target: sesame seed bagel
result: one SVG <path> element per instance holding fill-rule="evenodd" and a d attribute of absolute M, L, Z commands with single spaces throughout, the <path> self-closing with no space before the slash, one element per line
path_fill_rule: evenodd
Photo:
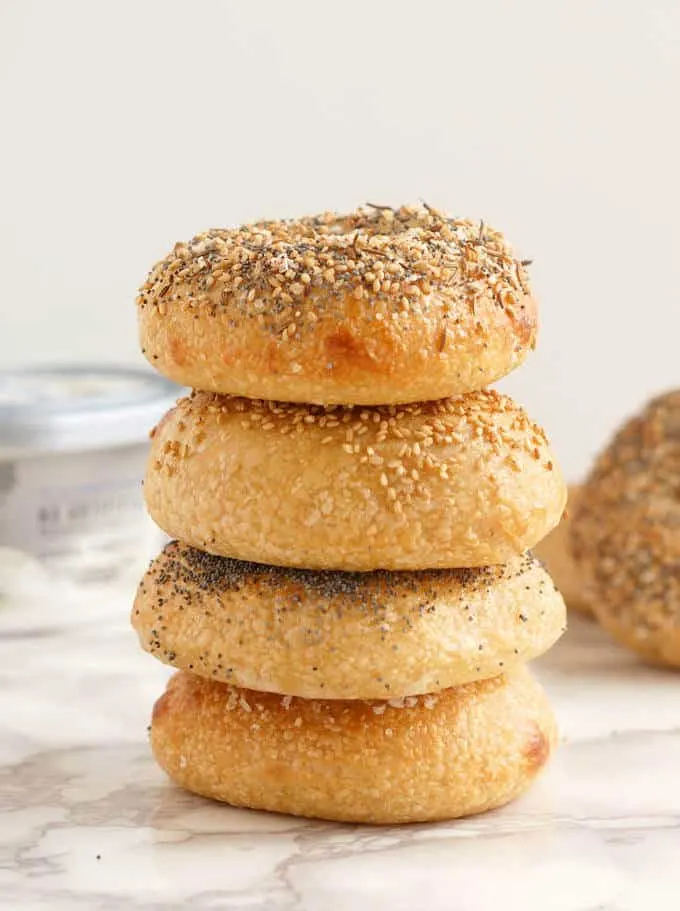
<path fill-rule="evenodd" d="M 179 672 L 154 707 L 150 740 L 157 761 L 175 783 L 195 793 L 239 806 L 347 822 L 389 824 L 453 818 L 478 813 L 507 803 L 526 789 L 547 760 L 556 743 L 556 725 L 545 696 L 526 668 L 519 667 L 510 674 L 428 695 L 390 702 L 318 701 L 263 694 Z"/>
<path fill-rule="evenodd" d="M 137 297 L 141 350 L 156 369 L 182 385 L 213 392 L 284 401 L 330 404 L 389 404 L 441 398 L 482 388 L 519 366 L 535 343 L 537 315 L 524 264 L 518 261 L 500 233 L 482 224 L 451 218 L 429 207 L 367 207 L 346 215 L 327 214 L 295 220 L 262 222 L 228 230 L 211 230 L 181 244 L 153 268 Z"/>
<path fill-rule="evenodd" d="M 197 393 L 180 401 L 162 420 L 153 435 L 144 488 L 149 513 L 167 534 L 200 549 L 238 559 L 286 566 L 345 570 L 449 568 L 503 563 L 533 546 L 560 520 L 567 492 L 543 432 L 511 399 L 494 391 L 483 391 L 452 399 L 414 405 L 361 408 L 302 406 Z"/>
<path fill-rule="evenodd" d="M 573 518 L 571 535 L 572 549 L 585 580 L 587 598 L 598 620 L 620 641 L 655 663 L 680 667 L 680 390 L 675 390 L 653 399 L 643 410 L 625 423 L 600 455 L 583 487 Z"/>
<path fill-rule="evenodd" d="M 558 525 L 542 540 L 535 547 L 536 556 L 544 562 L 552 578 L 563 597 L 569 609 L 590 616 L 592 612 L 584 596 L 581 572 L 573 556 L 571 546 L 571 516 L 576 506 L 580 488 L 570 485 L 568 492 L 568 513 L 564 514 Z"/>
<path fill-rule="evenodd" d="M 167 664 L 250 689 L 313 698 L 371 699 L 427 693 L 494 675 L 546 652 L 562 633 L 565 625 L 565 605 L 539 561 L 527 554 L 503 566 L 474 569 L 357 573 L 292 569 L 243 562 L 210 555 L 175 541 L 166 546 L 140 583 L 131 618 L 143 648 Z"/>

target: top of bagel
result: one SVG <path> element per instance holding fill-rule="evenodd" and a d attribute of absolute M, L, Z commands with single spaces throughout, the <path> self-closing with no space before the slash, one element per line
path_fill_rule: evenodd
<path fill-rule="evenodd" d="M 332 311 L 334 298 L 354 297 L 357 309 L 370 308 L 374 300 L 381 299 L 398 315 L 426 306 L 433 291 L 449 308 L 454 320 L 462 305 L 474 311 L 476 299 L 490 299 L 511 318 L 520 316 L 521 302 L 529 293 L 526 261 L 518 260 L 501 234 L 483 223 L 454 218 L 426 205 L 396 208 L 368 205 L 346 215 L 329 213 L 296 219 L 259 222 L 231 229 L 211 229 L 186 242 L 177 243 L 170 254 L 152 269 L 137 298 L 140 308 L 150 304 L 164 308 L 164 298 L 178 285 L 188 286 L 193 305 L 206 305 L 213 311 L 225 305 L 286 337 L 298 335 L 313 327 L 325 308 Z"/>
<path fill-rule="evenodd" d="M 588 478 L 583 486 L 583 496 L 579 505 L 579 511 L 585 511 L 606 501 L 618 505 L 624 504 L 647 503 L 650 498 L 668 499 L 677 503 L 680 499 L 680 388 L 655 397 L 638 413 L 625 422 L 598 457 Z"/>

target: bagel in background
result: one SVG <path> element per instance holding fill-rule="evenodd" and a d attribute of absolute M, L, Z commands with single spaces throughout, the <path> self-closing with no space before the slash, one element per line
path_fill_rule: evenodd
<path fill-rule="evenodd" d="M 637 652 L 649 662 L 680 668 L 680 390 L 673 390 L 652 400 L 637 414 L 625 422 L 599 456 L 583 486 L 572 522 L 572 549 L 584 579 L 586 598 L 599 622 L 621 643 Z"/>
<path fill-rule="evenodd" d="M 503 566 L 474 569 L 355 573 L 290 569 L 243 562 L 211 555 L 172 541 L 154 561 L 139 586 L 131 618 L 142 647 L 163 662 L 213 680 L 222 680 L 248 689 L 313 698 L 369 699 L 429 693 L 474 680 L 494 676 L 546 652 L 563 632 L 566 621 L 564 603 L 539 561 L 527 553 Z"/>
<path fill-rule="evenodd" d="M 536 343 L 537 313 L 524 262 L 518 260 L 500 233 L 481 223 L 451 218 L 427 206 L 397 208 L 369 206 L 347 215 L 327 214 L 294 220 L 261 222 L 237 228 L 211 230 L 178 245 L 151 271 L 137 298 L 141 349 L 153 367 L 181 385 L 219 393 L 274 400 L 326 404 L 385 404 L 432 400 L 480 389 L 519 366 Z"/>
<path fill-rule="evenodd" d="M 386 569 L 400 570 L 483 566 L 507 562 L 535 545 L 560 520 L 566 500 L 566 487 L 543 430 L 510 398 L 490 389 L 451 399 L 402 406 L 327 408 L 218 396 L 200 392 L 180 401 L 154 430 L 144 487 L 145 498 L 151 516 L 168 535 L 207 552 L 256 562 L 319 569 L 359 570 Z"/>
<path fill-rule="evenodd" d="M 569 609 L 591 616 L 593 612 L 587 603 L 580 570 L 571 551 L 571 517 L 576 506 L 580 490 L 579 486 L 569 486 L 567 508 L 558 525 L 542 540 L 537 543 L 534 549 L 535 554 L 546 566 L 555 584 L 562 595 Z"/>
<path fill-rule="evenodd" d="M 674 506 L 657 503 L 617 509 L 608 517 L 593 554 L 584 564 L 586 592 L 598 621 L 620 643 L 638 653 L 649 662 L 680 668 L 680 503 Z"/>
<path fill-rule="evenodd" d="M 505 804 L 523 792 L 544 765 L 556 743 L 556 724 L 544 693 L 526 668 L 519 667 L 509 674 L 420 697 L 410 697 L 392 702 L 320 701 L 252 692 L 179 671 L 153 709 L 151 744 L 157 762 L 175 783 L 192 792 L 238 806 L 346 822 L 384 824 L 432 821 L 475 814 Z"/>

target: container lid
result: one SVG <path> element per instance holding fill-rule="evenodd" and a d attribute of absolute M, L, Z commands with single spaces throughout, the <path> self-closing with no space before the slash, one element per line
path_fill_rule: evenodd
<path fill-rule="evenodd" d="M 162 377 L 141 369 L 82 365 L 75 367 L 42 367 L 0 372 L 0 457 L 11 457 L 24 454 L 90 450 L 145 442 L 150 430 L 166 410 L 171 407 L 182 392 L 181 388 Z"/>

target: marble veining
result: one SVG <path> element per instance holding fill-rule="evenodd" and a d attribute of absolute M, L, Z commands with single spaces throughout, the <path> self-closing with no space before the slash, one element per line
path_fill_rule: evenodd
<path fill-rule="evenodd" d="M 563 744 L 548 770 L 523 799 L 500 811 L 458 822 L 397 828 L 371 828 L 313 822 L 223 807 L 174 789 L 152 763 L 145 730 L 152 702 L 161 692 L 168 671 L 139 650 L 127 622 L 131 591 L 84 593 L 50 588 L 43 593 L 15 591 L 0 596 L 0 909 L 63 911 L 273 909 L 285 911 L 388 911 L 485 911 L 678 911 L 680 900 L 680 675 L 647 667 L 611 643 L 594 624 L 574 616 L 562 642 L 534 666 L 552 698 L 561 726 Z"/>

